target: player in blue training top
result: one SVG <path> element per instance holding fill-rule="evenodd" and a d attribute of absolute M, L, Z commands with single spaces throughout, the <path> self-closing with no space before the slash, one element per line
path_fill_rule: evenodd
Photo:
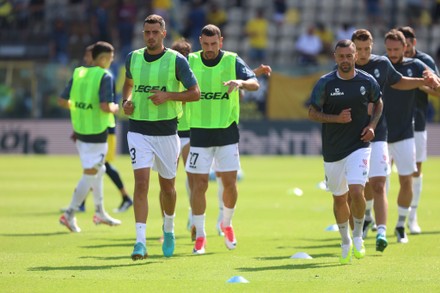
<path fill-rule="evenodd" d="M 413 173 L 413 196 L 407 225 L 411 234 L 421 234 L 421 229 L 417 220 L 417 207 L 418 207 L 422 190 L 422 162 L 426 161 L 427 157 L 427 142 L 426 119 L 428 108 L 428 95 L 425 91 L 417 90 L 416 93 L 416 109 L 414 119 L 414 135 L 416 150 L 416 159 L 417 171 Z M 407 45 L 404 53 L 405 57 L 419 59 L 433 70 L 438 77 L 439 71 L 433 58 L 427 54 L 416 49 L 416 35 L 412 27 L 407 26 L 405 27 L 400 27 L 397 29 L 405 35 Z"/>
<path fill-rule="evenodd" d="M 352 253 L 359 259 L 365 257 L 365 249 L 362 236 L 365 208 L 364 187 L 368 177 L 370 153 L 369 143 L 374 137 L 375 129 L 382 112 L 382 104 L 380 88 L 376 80 L 369 74 L 354 67 L 357 57 L 355 44 L 349 40 L 341 40 L 336 45 L 334 53 L 337 69 L 321 77 L 313 89 L 311 96 L 311 105 L 309 109 L 309 116 L 311 120 L 322 123 L 322 150 L 323 154 L 326 183 L 333 196 L 334 214 L 342 240 L 342 253 L 340 259 L 340 264 L 346 264 L 350 262 Z M 350 193 L 351 200 L 351 212 L 354 220 L 353 241 L 350 235 L 349 223 L 350 209 L 348 202 L 348 193 Z M 371 117 L 368 112 L 368 106 L 371 102 L 373 104 Z"/>
<path fill-rule="evenodd" d="M 384 116 L 382 115 L 375 130 L 375 137 L 371 143 L 371 154 L 370 161 L 369 180 L 365 187 L 366 209 L 363 231 L 363 238 L 366 238 L 369 227 L 374 227 L 375 223 L 372 217 L 371 211 L 374 203 L 375 218 L 377 224 L 376 247 L 376 251 L 384 251 L 388 244 L 386 237 L 386 228 L 388 205 L 386 185 L 387 177 L 391 172 L 387 141 L 387 129 Z M 352 36 L 352 40 L 356 46 L 358 57 L 356 64 L 356 68 L 366 71 L 374 77 L 379 84 L 381 91 L 387 85 L 400 90 L 408 90 L 417 88 L 424 85 L 424 78 L 414 78 L 403 76 L 396 71 L 387 57 L 372 54 L 373 41 L 373 37 L 369 31 L 365 29 L 357 29 Z"/>
<path fill-rule="evenodd" d="M 398 243 L 407 243 L 408 241 L 404 226 L 407 217 L 409 213 L 410 206 L 412 199 L 412 174 L 417 171 L 415 153 L 415 146 L 413 122 L 414 113 L 416 105 L 415 90 L 409 91 L 403 91 L 394 89 L 387 85 L 384 90 L 384 113 L 388 128 L 388 141 L 390 157 L 395 163 L 398 170 L 399 176 L 400 189 L 398 195 L 398 219 L 395 231 Z M 417 77 L 423 77 L 425 70 L 429 67 L 420 60 L 411 58 L 405 58 L 404 53 L 406 46 L 406 40 L 402 32 L 392 28 L 385 36 L 385 44 L 387 56 L 390 60 L 397 71 L 406 76 Z M 435 93 L 427 87 L 420 87 L 425 91 Z"/>

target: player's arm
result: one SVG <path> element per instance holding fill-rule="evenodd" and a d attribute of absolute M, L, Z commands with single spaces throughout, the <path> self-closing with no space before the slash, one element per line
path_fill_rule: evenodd
<path fill-rule="evenodd" d="M 66 109 L 70 109 L 70 100 L 67 100 L 61 97 L 58 97 L 58 98 L 57 102 L 60 107 Z"/>
<path fill-rule="evenodd" d="M 70 93 L 72 86 L 73 82 L 73 78 L 71 78 L 61 94 L 58 98 L 57 100 L 57 104 L 62 108 L 66 109 L 70 109 Z"/>
<path fill-rule="evenodd" d="M 379 98 L 377 102 L 373 103 L 370 103 L 372 106 L 370 118 L 370 123 L 362 130 L 361 135 L 361 140 L 365 142 L 369 142 L 374 139 L 375 135 L 375 130 L 383 111 L 383 103 L 381 98 Z"/>
<path fill-rule="evenodd" d="M 122 90 L 122 105 L 124 112 L 124 114 L 129 116 L 129 115 L 133 114 L 134 109 L 134 105 L 131 100 L 132 98 L 132 90 L 134 86 L 134 82 L 131 73 L 131 69 L 130 69 L 132 53 L 130 53 L 127 57 L 125 63 L 125 70 L 126 68 L 125 78 Z"/>
<path fill-rule="evenodd" d="M 337 115 L 333 114 L 328 114 L 321 111 L 317 109 L 315 105 L 310 105 L 308 115 L 310 120 L 321 123 L 347 123 L 351 122 L 351 108 L 344 109 L 338 114 Z"/>
<path fill-rule="evenodd" d="M 379 98 L 377 102 L 371 104 L 373 105 L 372 110 L 369 126 L 370 127 L 374 129 L 375 129 L 379 121 L 383 111 L 383 103 L 382 98 Z"/>
<path fill-rule="evenodd" d="M 105 74 L 101 80 L 100 89 L 99 88 L 100 108 L 101 110 L 107 113 L 111 113 L 116 114 L 119 110 L 119 105 L 114 103 L 113 80 L 114 79 L 110 76 L 111 75 Z"/>
<path fill-rule="evenodd" d="M 412 90 L 420 87 L 424 85 L 425 85 L 425 80 L 422 78 L 414 78 L 403 76 L 400 81 L 390 86 L 393 88 L 399 90 Z"/>
<path fill-rule="evenodd" d="M 153 95 L 149 97 L 155 105 L 159 105 L 167 101 L 176 101 L 187 102 L 198 101 L 200 98 L 200 90 L 198 84 L 195 84 L 187 89 L 187 90 L 180 92 L 166 92 L 158 90 L 152 90 L 149 92 L 154 94 Z"/>
<path fill-rule="evenodd" d="M 249 67 L 241 58 L 237 56 L 236 61 L 236 79 L 223 82 L 223 85 L 228 87 L 228 94 L 235 90 L 239 90 L 241 89 L 249 91 L 257 91 L 259 88 L 259 83 L 256 78 L 256 74 Z"/>
<path fill-rule="evenodd" d="M 132 90 L 134 86 L 134 80 L 126 76 L 122 90 L 122 96 L 123 102 L 122 100 L 122 105 L 125 115 L 130 115 L 132 114 L 134 110 L 134 106 L 131 100 L 132 96 Z"/>
<path fill-rule="evenodd" d="M 269 65 L 261 64 L 260 66 L 254 69 L 253 70 L 253 71 L 257 77 L 266 74 L 264 75 L 270 76 L 270 75 L 272 71 L 271 67 Z"/>
<path fill-rule="evenodd" d="M 200 89 L 198 85 L 197 80 L 193 72 L 190 67 L 187 59 L 181 55 L 178 55 L 176 59 L 176 77 L 182 84 L 187 90 L 180 92 L 165 92 L 157 90 L 153 90 L 149 91 L 154 94 L 149 97 L 155 105 L 159 105 L 167 101 L 176 101 L 187 102 L 198 101 L 200 98 Z"/>
<path fill-rule="evenodd" d="M 250 91 L 257 91 L 259 88 L 259 84 L 257 79 L 255 78 L 251 78 L 253 79 L 244 80 L 240 79 L 234 80 L 230 80 L 223 83 L 223 85 L 228 87 L 228 94 L 232 92 L 233 90 L 237 90 L 242 89 Z"/>
<path fill-rule="evenodd" d="M 108 102 L 102 102 L 104 103 L 100 103 L 100 107 L 102 111 L 109 113 L 117 114 L 119 110 L 119 105 L 114 103 L 115 102 L 106 103 Z"/>
<path fill-rule="evenodd" d="M 435 97 L 440 97 L 440 91 L 437 87 L 437 89 L 432 89 L 431 87 L 425 86 L 421 86 L 423 87 L 419 87 L 420 90 L 428 94 L 428 95 L 437 96 Z"/>

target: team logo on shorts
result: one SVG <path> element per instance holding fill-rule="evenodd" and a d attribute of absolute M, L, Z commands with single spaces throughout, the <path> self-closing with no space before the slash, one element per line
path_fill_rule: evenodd
<path fill-rule="evenodd" d="M 367 166 L 368 162 L 368 160 L 367 159 L 363 159 L 362 161 L 365 166 Z"/>
<path fill-rule="evenodd" d="M 360 90 L 361 95 L 365 95 L 366 94 L 366 90 L 364 86 L 362 86 L 361 85 Z"/>

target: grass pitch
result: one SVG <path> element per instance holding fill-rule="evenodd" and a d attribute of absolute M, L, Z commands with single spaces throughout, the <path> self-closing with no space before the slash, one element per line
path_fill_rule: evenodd
<path fill-rule="evenodd" d="M 440 157 L 431 157 L 423 166 L 424 176 L 423 191 L 419 212 L 419 222 L 424 232 L 420 235 L 409 235 L 409 244 L 397 244 L 393 232 L 397 217 L 396 201 L 398 186 L 397 175 L 393 172 L 389 200 L 388 239 L 390 244 L 383 254 L 375 251 L 375 234 L 371 232 L 366 241 L 367 256 L 361 260 L 353 259 L 351 265 L 341 266 L 338 261 L 340 237 L 338 232 L 329 232 L 324 229 L 334 223 L 331 194 L 318 188 L 318 184 L 323 178 L 322 158 L 318 157 L 241 157 L 245 177 L 239 184 L 239 197 L 234 222 L 238 243 L 237 250 L 227 251 L 221 237 L 217 236 L 215 226 L 218 211 L 216 182 L 210 182 L 208 193 L 207 223 L 208 243 L 206 255 L 192 256 L 193 244 L 186 229 L 188 201 L 184 185 L 184 173 L 181 165 L 176 184 L 178 195 L 176 215 L 176 249 L 173 258 L 163 258 L 161 250 L 160 238 L 162 219 L 159 211 L 157 173 L 152 173 L 149 198 L 150 212 L 147 229 L 148 260 L 133 262 L 130 257 L 135 239 L 133 209 L 118 215 L 111 211 L 120 204 L 119 194 L 109 179 L 105 177 L 105 205 L 108 212 L 123 222 L 120 227 L 97 226 L 93 225 L 93 199 L 89 194 L 86 213 L 77 213 L 78 223 L 83 232 L 74 235 L 58 223 L 59 209 L 67 205 L 81 172 L 79 159 L 75 156 L 2 156 L 0 161 L 0 292 L 144 292 L 287 292 L 440 292 L 440 286 L 440 220 L 439 181 Z M 119 169 L 128 191 L 133 191 L 133 176 L 129 158 L 121 155 L 113 164 Z M 233 276 L 242 276 L 250 283 L 226 283 Z M 314 259 L 290 259 L 297 252 L 308 253 Z M 294 191 L 301 188 L 303 194 Z"/>

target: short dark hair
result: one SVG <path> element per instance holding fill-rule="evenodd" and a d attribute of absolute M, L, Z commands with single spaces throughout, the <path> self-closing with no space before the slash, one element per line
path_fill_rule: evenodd
<path fill-rule="evenodd" d="M 144 25 L 146 23 L 152 24 L 159 23 L 159 24 L 163 30 L 166 30 L 166 25 L 164 19 L 163 20 L 162 16 L 156 14 L 152 14 L 148 16 L 147 16 L 144 21 Z"/>
<path fill-rule="evenodd" d="M 336 52 L 337 48 L 343 48 L 352 47 L 356 48 L 355 44 L 350 40 L 346 39 L 342 40 L 339 40 L 336 44 L 334 49 Z"/>
<path fill-rule="evenodd" d="M 360 41 L 365 41 L 369 40 L 373 41 L 373 37 L 370 31 L 369 31 L 365 29 L 358 29 L 353 32 L 351 39 L 353 41 L 357 40 Z"/>
<path fill-rule="evenodd" d="M 201 31 L 201 35 L 212 36 L 217 36 L 221 37 L 221 32 L 219 28 L 215 25 L 211 24 L 209 24 L 204 27 L 203 27 Z"/>
<path fill-rule="evenodd" d="M 400 41 L 405 47 L 406 43 L 406 39 L 403 33 L 400 31 L 396 29 L 391 29 L 387 34 L 386 32 L 384 41 L 389 40 Z"/>
<path fill-rule="evenodd" d="M 173 42 L 171 49 L 178 51 L 180 53 L 186 57 L 188 56 L 192 49 L 192 47 L 190 43 L 184 38 L 181 38 Z"/>
<path fill-rule="evenodd" d="M 110 43 L 102 41 L 99 41 L 93 45 L 92 52 L 92 56 L 93 60 L 97 59 L 98 56 L 103 53 L 110 53 L 114 52 L 114 48 Z"/>
<path fill-rule="evenodd" d="M 400 27 L 396 29 L 401 32 L 402 32 L 405 37 L 405 38 L 410 39 L 415 39 L 416 37 L 416 36 L 415 32 L 413 28 L 409 26 L 404 26 L 406 27 Z"/>

